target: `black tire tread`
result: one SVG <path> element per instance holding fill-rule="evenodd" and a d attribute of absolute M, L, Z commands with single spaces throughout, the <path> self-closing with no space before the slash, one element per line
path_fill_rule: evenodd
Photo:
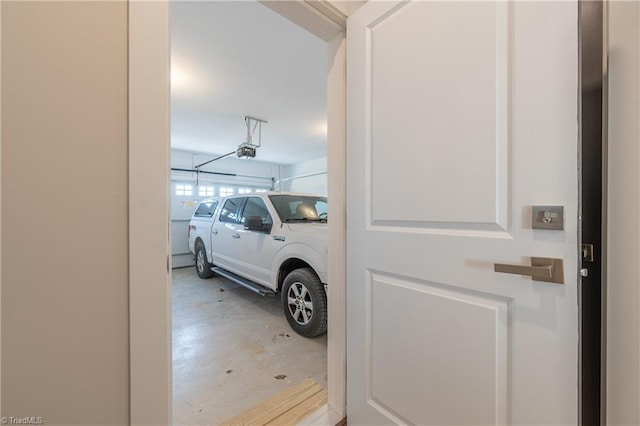
<path fill-rule="evenodd" d="M 327 300 L 323 285 L 318 277 L 311 268 L 300 268 L 290 272 L 285 278 L 282 288 L 282 303 L 285 316 L 292 329 L 297 333 L 306 337 L 315 337 L 326 333 L 327 329 Z M 314 302 L 313 312 L 313 316 L 310 324 L 303 326 L 297 323 L 290 315 L 288 310 L 287 297 L 288 289 L 293 280 L 303 282 L 307 288 L 312 294 L 312 298 Z"/>
<path fill-rule="evenodd" d="M 195 265 L 196 273 L 200 279 L 207 279 L 213 277 L 215 273 L 211 269 L 213 265 L 210 264 L 206 256 L 206 250 L 203 243 L 201 241 L 196 244 L 195 250 L 196 252 L 196 263 Z M 205 269 L 202 273 L 198 270 L 197 263 L 197 258 L 199 249 L 204 251 Z"/>

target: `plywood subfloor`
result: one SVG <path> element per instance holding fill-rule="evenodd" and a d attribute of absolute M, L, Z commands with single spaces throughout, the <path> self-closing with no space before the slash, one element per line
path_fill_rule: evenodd
<path fill-rule="evenodd" d="M 222 424 L 224 426 L 262 426 L 271 425 L 285 426 L 294 425 L 299 421 L 323 405 L 327 403 L 327 394 L 324 388 L 311 379 L 308 379 L 303 382 L 278 393 L 259 404 L 233 417 Z"/>

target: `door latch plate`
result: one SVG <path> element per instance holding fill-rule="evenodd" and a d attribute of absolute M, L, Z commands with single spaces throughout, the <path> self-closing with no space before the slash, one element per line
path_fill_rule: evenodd
<path fill-rule="evenodd" d="M 582 260 L 586 262 L 594 262 L 594 245 L 592 244 L 582 244 Z"/>

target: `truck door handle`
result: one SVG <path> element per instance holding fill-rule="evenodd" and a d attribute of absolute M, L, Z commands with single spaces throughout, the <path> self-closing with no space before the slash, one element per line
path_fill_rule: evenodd
<path fill-rule="evenodd" d="M 232 234 L 232 237 L 236 239 L 239 239 L 240 237 L 240 235 L 238 234 Z"/>
<path fill-rule="evenodd" d="M 219 232 L 215 229 L 212 229 L 212 234 L 217 235 L 218 233 Z"/>
<path fill-rule="evenodd" d="M 531 276 L 532 280 L 537 281 L 550 282 L 560 284 L 564 284 L 563 267 L 563 259 L 531 257 L 531 266 L 522 265 L 500 264 L 498 263 L 494 264 L 494 271 L 497 272 Z"/>

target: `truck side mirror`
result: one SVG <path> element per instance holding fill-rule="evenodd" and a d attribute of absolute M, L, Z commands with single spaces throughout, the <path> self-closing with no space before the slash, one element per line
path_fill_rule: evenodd
<path fill-rule="evenodd" d="M 244 227 L 246 230 L 259 231 L 263 232 L 267 231 L 267 230 L 262 221 L 261 217 L 257 216 L 248 216 L 247 218 L 246 216 Z"/>

